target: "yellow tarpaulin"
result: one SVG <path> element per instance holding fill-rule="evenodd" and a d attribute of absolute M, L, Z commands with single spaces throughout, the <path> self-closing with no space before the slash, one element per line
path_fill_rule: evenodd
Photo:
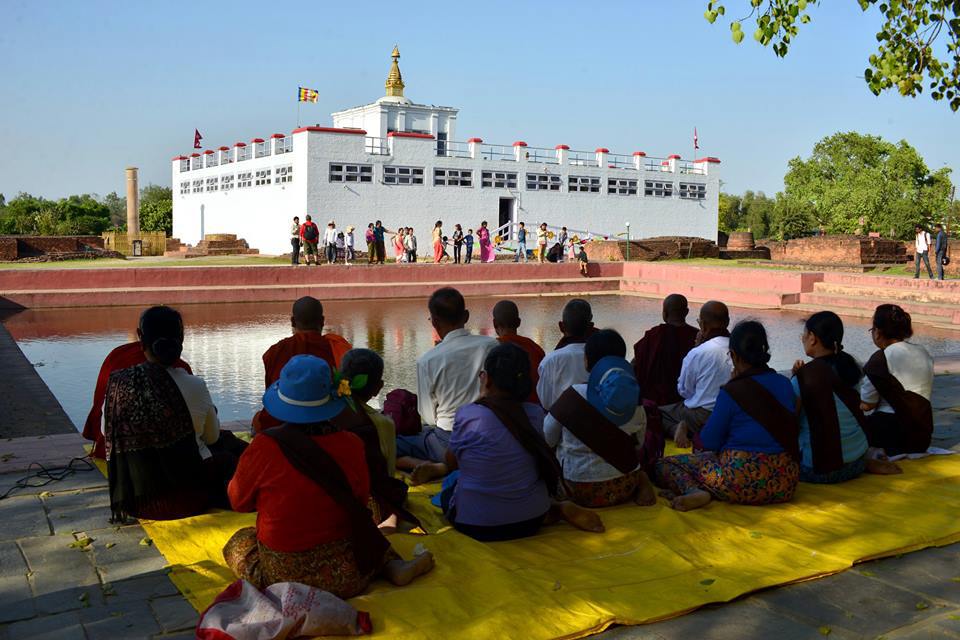
<path fill-rule="evenodd" d="M 407 557 L 419 542 L 435 553 L 436 570 L 402 589 L 377 580 L 366 594 L 350 601 L 356 608 L 371 612 L 377 636 L 400 638 L 576 638 L 601 630 L 613 623 L 636 624 L 672 617 L 706 604 L 726 601 L 755 590 L 841 571 L 862 560 L 960 541 L 960 455 L 901 462 L 906 473 L 899 476 L 868 476 L 840 485 L 801 485 L 793 503 L 753 508 L 715 503 L 695 512 L 679 513 L 668 508 L 663 500 L 653 507 L 622 506 L 600 511 L 608 531 L 603 534 L 583 533 L 563 524 L 547 527 L 535 538 L 484 545 L 447 528 L 427 499 L 438 484 L 412 491 L 410 503 L 432 535 L 391 535 L 394 548 Z M 172 566 L 171 578 L 197 610 L 203 610 L 234 578 L 224 564 L 220 549 L 235 530 L 254 524 L 254 515 L 220 512 L 172 522 L 143 522 L 143 527 Z"/>

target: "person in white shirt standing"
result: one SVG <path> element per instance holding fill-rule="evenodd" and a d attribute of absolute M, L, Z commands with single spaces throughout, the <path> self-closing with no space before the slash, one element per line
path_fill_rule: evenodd
<path fill-rule="evenodd" d="M 934 275 L 929 260 L 929 252 L 931 244 L 931 235 L 918 224 L 915 228 L 915 272 L 914 279 L 919 279 L 921 259 L 923 260 L 930 279 L 934 279 Z"/>
<path fill-rule="evenodd" d="M 591 305 L 584 299 L 572 299 L 565 305 L 559 325 L 563 338 L 554 351 L 546 355 L 538 368 L 539 378 L 537 385 L 537 394 L 544 409 L 549 411 L 553 404 L 569 386 L 587 383 L 589 375 L 586 368 L 584 353 L 584 346 L 588 337 L 595 331 Z"/>
<path fill-rule="evenodd" d="M 462 294 L 454 288 L 447 287 L 436 290 L 431 296 L 428 305 L 431 322 L 441 341 L 417 360 L 417 382 L 418 410 L 424 426 L 419 434 L 397 437 L 397 468 L 412 471 L 411 481 L 415 484 L 423 483 L 446 474 L 445 456 L 453 427 L 456 411 L 463 406 L 472 403 L 479 397 L 480 389 L 479 375 L 488 352 L 497 344 L 496 339 L 488 336 L 473 335 L 465 327 L 469 317 Z"/>
<path fill-rule="evenodd" d="M 678 447 L 685 448 L 691 446 L 691 439 L 706 423 L 712 412 L 721 386 L 731 379 L 732 363 L 729 353 L 729 310 L 723 302 L 709 301 L 701 307 L 698 319 L 700 329 L 693 348 L 683 359 L 677 389 L 683 400 L 677 403 L 660 407 L 664 429 L 674 440 Z"/>
<path fill-rule="evenodd" d="M 337 250 L 337 236 L 338 234 L 334 220 L 330 220 L 324 233 L 323 240 L 323 244 L 325 248 L 326 258 L 328 264 L 333 264 L 336 262 Z"/>
<path fill-rule="evenodd" d="M 350 265 L 355 258 L 354 247 L 354 225 L 349 225 L 346 230 L 345 237 L 345 264 Z"/>

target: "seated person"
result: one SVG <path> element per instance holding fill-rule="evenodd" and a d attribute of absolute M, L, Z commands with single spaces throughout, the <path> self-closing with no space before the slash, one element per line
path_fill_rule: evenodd
<path fill-rule="evenodd" d="M 634 346 L 634 371 L 644 399 L 652 401 L 657 407 L 678 403 L 683 401 L 677 390 L 683 359 L 695 345 L 698 330 L 685 322 L 689 312 L 687 299 L 679 294 L 671 294 L 664 298 L 662 312 L 663 323 L 648 330 Z"/>
<path fill-rule="evenodd" d="M 425 426 L 418 435 L 397 436 L 397 465 L 400 469 L 413 471 L 411 479 L 414 484 L 426 482 L 445 474 L 443 464 L 456 412 L 459 408 L 476 400 L 480 390 L 478 376 L 488 351 L 498 343 L 491 337 L 471 334 L 465 327 L 470 317 L 463 296 L 455 289 L 447 287 L 436 290 L 431 296 L 428 305 L 431 322 L 441 341 L 417 360 L 418 411 Z"/>
<path fill-rule="evenodd" d="M 882 449 L 890 456 L 907 453 L 925 452 L 930 446 L 933 429 L 932 407 L 930 401 L 933 382 L 933 359 L 924 347 L 907 341 L 913 334 L 910 314 L 897 305 L 884 304 L 877 307 L 873 316 L 871 334 L 875 345 L 879 348 L 864 366 L 866 377 L 861 390 L 862 410 L 873 412 L 867 417 L 866 428 L 867 438 L 871 447 Z"/>
<path fill-rule="evenodd" d="M 571 500 L 579 505 L 592 508 L 612 506 L 633 498 L 641 505 L 653 505 L 657 500 L 649 479 L 641 468 L 637 449 L 643 445 L 646 426 L 646 413 L 639 401 L 640 390 L 625 359 L 626 345 L 622 337 L 615 331 L 608 329 L 599 331 L 588 338 L 585 347 L 586 368 L 589 373 L 588 383 L 572 385 L 554 404 L 544 422 L 544 435 L 548 445 L 556 448 Z"/>
<path fill-rule="evenodd" d="M 351 349 L 350 343 L 340 336 L 333 333 L 322 334 L 325 320 L 322 302 L 310 296 L 304 296 L 295 301 L 292 309 L 291 322 L 293 335 L 281 340 L 269 348 L 262 356 L 265 372 L 265 388 L 269 388 L 279 377 L 281 370 L 292 357 L 305 354 L 319 357 L 325 360 L 332 370 L 338 368 L 345 353 Z M 260 410 L 253 418 L 253 430 L 258 433 L 264 429 L 281 424 L 265 410 Z"/>
<path fill-rule="evenodd" d="M 370 475 L 371 503 L 374 519 L 385 533 L 396 530 L 399 515 L 403 520 L 418 526 L 419 521 L 403 507 L 407 497 L 407 483 L 394 477 L 396 466 L 396 430 L 393 420 L 368 404 L 371 399 L 379 394 L 383 387 L 384 362 L 378 353 L 368 349 L 351 349 L 344 357 L 340 373 L 341 379 L 349 384 L 352 403 L 332 420 L 337 426 L 360 437 L 364 444 L 365 458 Z"/>
<path fill-rule="evenodd" d="M 798 361 L 794 366 L 793 388 L 800 402 L 800 481 L 815 483 L 838 483 L 855 478 L 867 470 L 876 473 L 899 473 L 899 467 L 892 463 L 867 456 L 868 444 L 864 428 L 867 421 L 860 408 L 859 386 L 863 375 L 859 365 L 853 357 L 844 351 L 842 343 L 844 328 L 841 319 L 832 311 L 821 311 L 807 318 L 802 336 L 802 342 L 806 355 L 814 359 L 808 363 Z"/>
<path fill-rule="evenodd" d="M 263 402 L 270 414 L 285 423 L 258 434 L 242 457 L 228 491 L 234 510 L 257 513 L 256 526 L 238 530 L 222 550 L 228 567 L 239 577 L 261 589 L 277 582 L 297 582 L 322 589 L 344 599 L 361 594 L 378 573 L 397 585 L 404 585 L 433 568 L 433 557 L 428 551 L 406 562 L 395 553 L 374 522 L 367 505 L 370 499 L 370 476 L 365 464 L 363 442 L 354 434 L 339 430 L 331 421 L 347 404 L 332 386 L 331 370 L 324 360 L 310 355 L 295 355 L 282 370 L 280 379 L 264 393 Z"/>
<path fill-rule="evenodd" d="M 770 356 L 766 333 L 762 325 L 755 321 L 744 321 L 735 326 L 729 341 L 735 377 L 720 389 L 715 408 L 700 435 L 705 450 L 701 453 L 672 456 L 661 459 L 656 465 L 656 483 L 665 489 L 664 496 L 671 500 L 671 508 L 682 511 L 700 508 L 714 499 L 740 504 L 759 505 L 789 501 L 793 497 L 799 477 L 799 426 L 795 413 L 796 401 L 790 381 L 767 366 Z"/>
<path fill-rule="evenodd" d="M 584 345 L 588 337 L 596 332 L 593 322 L 592 309 L 588 301 L 581 299 L 571 299 L 564 307 L 559 327 L 563 335 L 554 350 L 543 359 L 538 370 L 539 378 L 536 389 L 543 408 L 548 411 L 561 394 L 572 385 L 586 383 L 588 376 L 584 363 Z"/>
<path fill-rule="evenodd" d="M 93 441 L 94 446 L 91 452 L 92 457 L 103 459 L 105 455 L 105 442 L 103 436 L 103 406 L 110 375 L 114 372 L 147 362 L 142 344 L 138 341 L 116 347 L 106 357 L 99 372 L 95 387 L 93 403 L 85 423 L 82 434 L 85 439 Z M 192 369 L 185 361 L 179 359 L 174 363 L 175 367 L 181 368 L 192 375 Z"/>
<path fill-rule="evenodd" d="M 159 306 L 147 309 L 141 316 L 137 332 L 145 359 L 144 363 L 117 371 L 110 375 L 105 396 L 104 435 L 113 521 L 122 523 L 129 517 L 163 520 L 182 518 L 203 513 L 209 506 L 227 507 L 226 486 L 237 464 L 236 455 L 224 449 L 242 450 L 243 446 L 219 448 L 220 430 L 216 410 L 204 381 L 176 366 L 183 348 L 184 330 L 181 315 L 171 307 Z"/>
<path fill-rule="evenodd" d="M 493 325 L 499 342 L 515 344 L 526 352 L 530 360 L 531 370 L 531 379 L 534 387 L 527 401 L 536 404 L 540 404 L 535 388 L 539 380 L 538 368 L 545 356 L 544 350 L 535 342 L 529 338 L 518 335 L 517 331 L 521 322 L 517 305 L 511 300 L 501 300 L 493 307 Z"/>
<path fill-rule="evenodd" d="M 542 437 L 543 410 L 537 405 L 524 402 L 532 388 L 528 358 L 525 352 L 510 343 L 497 346 L 488 353 L 480 376 L 481 384 L 480 399 L 458 410 L 447 456 L 447 466 L 460 472 L 449 475 L 441 502 L 447 518 L 458 531 L 480 541 L 499 541 L 533 536 L 544 525 L 562 519 L 583 530 L 600 532 L 604 530 L 599 516 L 568 501 L 555 501 L 560 477 L 559 465 Z"/>
<path fill-rule="evenodd" d="M 720 387 L 730 379 L 731 365 L 729 350 L 729 311 L 725 304 L 711 300 L 701 307 L 698 320 L 700 327 L 695 346 L 683 359 L 677 386 L 677 390 L 683 401 L 660 407 L 664 429 L 674 440 L 677 446 L 683 448 L 691 446 L 691 437 L 699 432 L 710 416 L 716 402 Z"/>

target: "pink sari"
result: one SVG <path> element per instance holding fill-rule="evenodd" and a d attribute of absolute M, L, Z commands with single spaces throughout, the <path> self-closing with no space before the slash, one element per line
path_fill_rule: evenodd
<path fill-rule="evenodd" d="M 399 234 L 394 236 L 393 242 L 395 251 L 395 257 L 397 262 L 400 262 L 403 257 L 405 257 L 405 250 L 403 240 Z"/>
<path fill-rule="evenodd" d="M 483 227 L 480 227 L 477 232 L 480 254 L 480 261 L 486 263 L 494 261 L 495 253 L 490 240 L 490 234 L 489 230 Z"/>

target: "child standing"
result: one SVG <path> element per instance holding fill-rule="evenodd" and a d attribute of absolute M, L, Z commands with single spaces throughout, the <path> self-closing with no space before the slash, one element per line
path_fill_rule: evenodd
<path fill-rule="evenodd" d="M 472 256 L 474 240 L 473 229 L 468 229 L 467 233 L 464 237 L 464 248 L 465 250 L 464 263 L 467 264 L 471 263 L 472 259 Z"/>
<path fill-rule="evenodd" d="M 583 276 L 588 277 L 588 258 L 583 244 L 581 244 L 579 248 L 579 252 L 577 254 L 577 259 L 579 264 L 580 272 Z"/>
<path fill-rule="evenodd" d="M 337 236 L 335 244 L 335 252 L 334 256 L 333 263 L 336 263 L 338 259 L 342 256 L 345 262 L 346 253 L 345 234 L 341 231 Z"/>
<path fill-rule="evenodd" d="M 464 239 L 464 235 L 460 224 L 456 224 L 454 232 L 452 237 L 454 249 L 454 263 L 459 264 L 461 263 L 461 259 L 462 247 Z"/>
<path fill-rule="evenodd" d="M 537 233 L 538 253 L 538 259 L 540 263 L 544 263 L 547 257 L 547 246 L 549 235 L 546 222 L 541 224 Z"/>

